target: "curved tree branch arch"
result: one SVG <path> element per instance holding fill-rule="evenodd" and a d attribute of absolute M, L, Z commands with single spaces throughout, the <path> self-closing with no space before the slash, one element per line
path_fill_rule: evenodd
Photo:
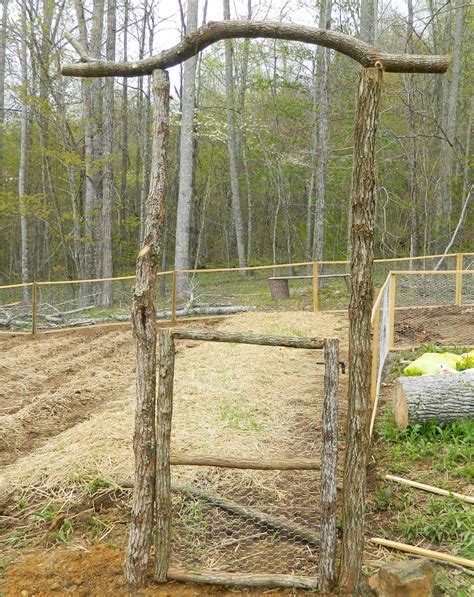
<path fill-rule="evenodd" d="M 450 56 L 400 55 L 385 53 L 355 38 L 329 30 L 279 22 L 229 21 L 212 22 L 187 36 L 177 45 L 149 58 L 135 62 L 112 63 L 91 58 L 83 47 L 70 34 L 65 35 L 78 53 L 82 63 L 63 65 L 62 75 L 78 77 L 130 77 L 154 74 L 154 126 L 151 185 L 146 207 L 145 228 L 149 233 L 137 258 L 137 283 L 134 293 L 133 319 L 137 348 L 137 404 L 134 443 L 136 461 L 134 499 L 132 509 L 132 524 L 125 570 L 128 582 L 135 588 L 145 584 L 153 530 L 153 510 L 155 503 L 155 427 L 149 423 L 155 420 L 156 380 L 156 307 L 156 265 L 160 244 L 166 193 L 169 96 L 169 82 L 166 69 L 181 63 L 218 41 L 233 38 L 273 38 L 325 46 L 350 57 L 362 66 L 359 78 L 351 194 L 352 214 L 351 296 L 350 301 L 348 422 L 347 426 L 342 523 L 343 535 L 339 589 L 344 594 L 357 594 L 362 560 L 367 457 L 369 452 L 371 357 L 371 313 L 373 298 L 374 223 L 375 217 L 375 136 L 383 71 L 405 73 L 445 73 L 451 61 Z M 166 580 L 166 574 L 160 573 L 156 580 Z M 166 465 L 169 476 L 169 459 L 159 466 Z M 163 543 L 170 546 L 168 535 Z M 163 407 L 158 396 L 158 409 Z"/>
<path fill-rule="evenodd" d="M 180 43 L 153 56 L 136 62 L 111 62 L 95 60 L 88 56 L 86 51 L 69 35 L 67 37 L 80 55 L 81 63 L 67 64 L 62 67 L 62 74 L 67 76 L 82 77 L 102 77 L 109 76 L 132 77 L 152 74 L 155 69 L 167 69 L 183 62 L 218 41 L 234 38 L 267 38 L 301 42 L 333 49 L 353 59 L 364 67 L 380 66 L 387 72 L 412 73 L 446 73 L 451 61 L 451 56 L 441 56 L 393 54 L 385 53 L 356 38 L 330 30 L 273 21 L 248 21 L 228 20 L 230 21 L 211 22 L 185 37 Z"/>

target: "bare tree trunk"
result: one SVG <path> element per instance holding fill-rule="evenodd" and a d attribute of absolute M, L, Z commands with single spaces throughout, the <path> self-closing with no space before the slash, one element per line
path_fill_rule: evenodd
<path fill-rule="evenodd" d="M 120 206 L 119 213 L 119 227 L 121 242 L 124 243 L 124 223 L 126 216 L 127 182 L 127 176 L 129 164 L 128 139 L 128 83 L 125 76 L 122 81 L 122 100 L 121 104 L 122 120 L 122 141 L 121 164 Z M 128 56 L 128 37 L 129 15 L 129 0 L 124 0 L 123 46 L 123 60 L 127 62 Z"/>
<path fill-rule="evenodd" d="M 319 261 L 324 259 L 324 228 L 325 214 L 326 178 L 329 138 L 329 70 L 330 50 L 319 45 L 317 59 L 317 77 L 319 84 L 319 116 L 318 139 L 318 154 L 315 178 L 316 201 L 313 242 L 313 259 Z M 321 0 L 320 9 L 320 28 L 330 29 L 331 23 L 332 0 Z"/>
<path fill-rule="evenodd" d="M 351 294 L 349 312 L 350 329 L 349 334 L 349 382 L 346 448 L 344 468 L 343 515 L 343 535 L 341 569 L 339 582 L 341 590 L 346 594 L 352 594 L 358 591 L 362 560 L 366 481 L 366 469 L 369 449 L 371 359 L 371 314 L 373 298 L 373 267 L 375 204 L 374 188 L 375 184 L 375 135 L 378 117 L 382 71 L 375 68 L 361 69 L 359 81 L 352 183 L 352 246 L 351 269 Z"/>
<path fill-rule="evenodd" d="M 410 169 L 410 257 L 418 256 L 419 251 L 418 230 L 417 191 L 417 151 L 416 130 L 415 107 L 415 85 L 414 74 L 408 74 L 406 77 L 407 95 L 408 117 L 410 144 L 410 158 L 409 156 Z M 414 34 L 413 9 L 413 0 L 408 0 L 407 42 L 408 53 L 413 54 L 413 38 Z"/>
<path fill-rule="evenodd" d="M 376 28 L 378 13 L 378 0 L 361 0 L 361 7 L 359 29 L 359 38 L 363 41 L 372 45 L 374 45 L 377 37 L 377 26 Z M 352 239 L 352 212 L 349 208 L 348 217 L 347 255 L 347 259 L 351 259 L 352 245 L 351 246 Z"/>
<path fill-rule="evenodd" d="M 182 111 L 180 137 L 180 157 L 179 180 L 176 227 L 175 264 L 175 269 L 190 269 L 190 241 L 191 215 L 194 198 L 194 177 L 195 155 L 194 120 L 194 114 L 196 102 L 196 72 L 198 56 L 196 55 L 184 63 L 182 98 Z M 186 24 L 186 35 L 196 30 L 198 18 L 198 0 L 188 0 Z M 187 275 L 178 275 L 177 280 L 177 293 L 180 300 L 188 301 L 189 296 L 189 284 Z"/>
<path fill-rule="evenodd" d="M 27 36 L 26 27 L 27 17 L 26 0 L 22 0 L 21 7 L 22 28 L 21 51 L 21 80 L 22 90 L 25 97 L 22 97 L 20 119 L 21 123 L 20 144 L 20 157 L 18 179 L 18 189 L 20 213 L 21 243 L 21 278 L 23 283 L 27 283 L 29 279 L 28 238 L 28 223 L 24 198 L 26 194 L 28 127 L 28 113 L 26 101 L 26 97 L 28 93 L 28 65 Z M 23 298 L 26 303 L 29 299 L 29 295 L 28 288 L 23 288 Z"/>
<path fill-rule="evenodd" d="M 436 220 L 439 225 L 437 237 L 437 253 L 442 250 L 450 234 L 453 205 L 452 189 L 453 185 L 453 169 L 456 147 L 457 104 L 460 82 L 462 51 L 462 37 L 464 4 L 463 0 L 456 0 L 455 9 L 454 41 L 451 85 L 445 85 L 444 88 L 449 97 L 443 97 L 443 104 L 446 108 L 444 113 L 443 126 L 447 143 L 443 143 L 442 150 L 443 157 L 441 161 L 441 192 L 437 207 Z"/>
<path fill-rule="evenodd" d="M 99 134 L 98 125 L 100 114 L 97 110 L 99 106 L 97 96 L 100 92 L 100 80 L 89 81 L 82 79 L 81 83 L 84 127 L 85 179 L 84 202 L 83 206 L 84 226 L 84 250 L 81 277 L 86 278 L 94 278 L 96 274 L 96 212 L 99 202 L 100 180 L 100 174 L 97 167 L 98 149 L 99 144 L 96 138 Z M 95 57 L 99 57 L 102 37 L 103 0 L 95 0 L 93 10 L 91 40 L 89 44 L 83 3 L 79 0 L 75 0 L 74 4 L 78 23 L 80 41 L 83 47 L 89 50 L 90 54 Z"/>
<path fill-rule="evenodd" d="M 8 0 L 2 0 L 2 14 L 0 26 L 0 190 L 3 190 L 5 174 L 4 173 L 4 133 L 5 115 L 4 111 L 5 101 L 5 77 L 7 29 L 8 3 Z"/>
<path fill-rule="evenodd" d="M 113 213 L 114 187 L 113 164 L 114 102 L 114 78 L 108 77 L 105 82 L 103 151 L 103 188 L 101 221 L 102 277 L 110 279 L 113 275 L 112 238 Z M 115 0 L 107 0 L 107 23 L 106 56 L 107 60 L 113 61 L 115 57 L 116 33 L 116 5 Z M 113 303 L 113 296 L 112 281 L 106 281 L 101 284 L 101 306 L 106 307 L 111 307 Z"/>
<path fill-rule="evenodd" d="M 237 245 L 239 267 L 244 267 L 246 263 L 245 251 L 244 230 L 240 193 L 238 165 L 238 151 L 235 127 L 234 102 L 233 58 L 233 49 L 232 42 L 230 39 L 225 41 L 225 69 L 226 91 L 227 119 L 227 139 L 229 155 L 232 208 L 232 217 L 234 225 Z M 230 20 L 230 11 L 229 0 L 223 0 L 224 14 L 224 20 Z"/>
<path fill-rule="evenodd" d="M 144 244 L 137 258 L 136 271 L 136 279 L 133 302 L 132 319 L 137 351 L 136 389 L 137 393 L 136 402 L 134 441 L 135 465 L 135 486 L 132 507 L 132 519 L 125 565 L 125 574 L 127 582 L 135 589 L 144 585 L 150 556 L 153 528 L 156 468 L 155 423 L 156 375 L 156 270 L 165 214 L 165 204 L 168 161 L 167 150 L 169 135 L 169 79 L 167 71 L 157 70 L 153 74 L 153 92 L 154 96 L 153 117 L 152 169 L 150 180 L 150 191 L 147 199 L 145 217 Z"/>

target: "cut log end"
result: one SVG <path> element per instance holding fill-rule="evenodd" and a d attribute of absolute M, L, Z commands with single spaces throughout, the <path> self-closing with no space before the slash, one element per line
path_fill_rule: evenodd
<path fill-rule="evenodd" d="M 467 418 L 474 419 L 474 369 L 470 369 L 460 372 L 454 373 L 450 376 L 434 375 L 426 375 L 411 377 L 399 377 L 395 383 L 392 398 L 396 423 L 401 429 L 415 423 L 424 423 L 431 420 L 435 420 L 439 423 L 446 423 Z"/>

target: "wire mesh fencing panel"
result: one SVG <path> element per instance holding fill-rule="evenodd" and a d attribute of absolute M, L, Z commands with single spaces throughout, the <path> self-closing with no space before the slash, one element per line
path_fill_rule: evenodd
<path fill-rule="evenodd" d="M 350 286 L 349 261 L 323 262 L 318 263 L 318 284 L 319 306 L 320 310 L 344 310 L 348 309 L 350 297 Z"/>
<path fill-rule="evenodd" d="M 93 280 L 62 282 L 37 282 L 38 292 L 37 311 L 38 329 L 53 329 L 67 327 L 77 327 L 114 322 L 129 322 L 134 282 L 134 276 L 109 280 Z"/>
<path fill-rule="evenodd" d="M 32 290 L 33 284 L 17 284 L 0 287 L 0 330 L 6 331 L 25 332 L 30 332 L 32 328 Z"/>
<path fill-rule="evenodd" d="M 189 311 L 193 314 L 212 315 L 223 315 L 254 310 L 270 311 L 281 310 L 312 310 L 312 264 L 293 264 L 289 265 L 261 266 L 238 269 L 199 270 L 176 272 L 176 284 L 177 288 L 176 305 L 177 312 Z"/>
<path fill-rule="evenodd" d="M 373 368 L 372 375 L 372 400 L 376 399 L 380 391 L 380 387 L 383 376 L 383 371 L 386 360 L 389 354 L 392 330 L 392 312 L 390 301 L 393 300 L 392 289 L 392 275 L 389 275 L 386 281 L 382 287 L 375 303 L 372 315 L 372 321 L 374 332 L 373 357 L 372 364 Z"/>
<path fill-rule="evenodd" d="M 203 365 L 184 386 L 181 381 L 188 365 L 185 353 L 176 360 L 171 453 L 197 454 L 209 458 L 216 455 L 234 460 L 271 461 L 283 460 L 319 462 L 321 453 L 324 371 L 323 357 L 320 351 L 303 351 L 296 356 L 294 349 L 205 342 L 193 347 L 193 358 L 199 357 Z M 172 466 L 172 473 L 172 566 L 203 571 L 217 575 L 224 573 L 279 575 L 312 578 L 316 586 L 319 560 L 320 490 L 320 472 L 316 470 L 265 470 L 230 468 L 199 466 Z M 339 400 L 338 426 L 341 430 L 345 424 L 346 403 Z M 342 379 L 339 396 L 344 396 L 346 380 Z M 232 361 L 232 369 L 214 365 Z"/>
<path fill-rule="evenodd" d="M 474 271 L 437 271 L 395 273 L 396 293 L 394 323 L 394 348 L 424 344 L 453 345 L 468 346 L 474 344 L 474 312 L 472 307 L 474 303 Z"/>

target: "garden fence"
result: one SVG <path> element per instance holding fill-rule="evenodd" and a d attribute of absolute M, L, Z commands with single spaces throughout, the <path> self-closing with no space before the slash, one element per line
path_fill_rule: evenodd
<path fill-rule="evenodd" d="M 349 307 L 349 261 L 322 261 L 249 267 L 167 271 L 158 273 L 156 301 L 159 321 L 172 322 L 185 317 L 217 316 L 251 310 L 266 311 L 284 310 L 343 311 Z M 0 286 L 0 329 L 18 332 L 38 332 L 42 330 L 129 321 L 135 276 L 104 279 L 46 281 Z M 433 280 L 425 294 L 416 297 L 421 283 L 409 283 L 407 277 L 401 279 L 398 290 L 397 307 L 425 306 L 426 298 L 433 297 L 430 306 L 454 304 L 459 306 L 469 304 L 470 288 L 466 281 L 466 272 L 474 271 L 474 253 L 374 260 L 374 281 L 376 287 L 382 287 L 390 271 L 424 272 L 433 271 L 447 274 L 438 278 L 438 286 Z M 277 283 L 283 291 L 284 300 L 275 298 L 274 287 Z M 107 301 L 104 290 L 112 285 L 112 302 Z M 452 277 L 451 271 L 456 271 L 458 276 Z"/>

